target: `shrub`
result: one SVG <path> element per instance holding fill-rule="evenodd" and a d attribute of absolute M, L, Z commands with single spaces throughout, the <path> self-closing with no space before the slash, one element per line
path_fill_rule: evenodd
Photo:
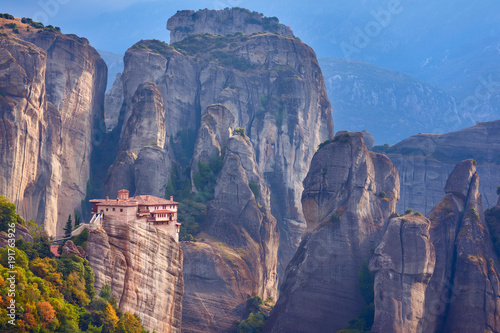
<path fill-rule="evenodd" d="M 500 195 L 500 186 L 498 186 L 496 191 L 497 195 Z"/>
<path fill-rule="evenodd" d="M 243 137 L 247 136 L 246 135 L 246 129 L 244 128 L 238 127 L 234 129 L 233 135 L 239 135 Z"/>
<path fill-rule="evenodd" d="M 410 208 L 406 210 L 404 214 L 404 215 L 411 214 L 413 213 L 413 209 Z"/>
<path fill-rule="evenodd" d="M 250 180 L 249 184 L 248 184 L 256 199 L 259 197 L 260 192 L 259 188 L 259 184 L 255 182 L 251 181 Z"/>
<path fill-rule="evenodd" d="M 318 145 L 318 150 L 319 150 L 329 144 L 333 142 L 333 140 L 327 140 L 323 142 Z"/>
<path fill-rule="evenodd" d="M 380 198 L 388 198 L 387 194 L 384 192 L 382 191 L 380 192 L 376 195 Z"/>

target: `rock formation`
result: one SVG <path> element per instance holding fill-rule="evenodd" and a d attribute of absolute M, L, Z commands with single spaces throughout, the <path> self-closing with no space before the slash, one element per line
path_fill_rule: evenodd
<path fill-rule="evenodd" d="M 189 10 L 185 10 L 179 11 L 167 21 L 167 29 L 170 30 L 170 44 L 179 41 L 191 34 L 206 33 L 221 35 L 232 34 L 239 32 L 246 34 L 251 34 L 259 32 L 270 32 L 288 36 L 294 36 L 290 27 L 280 24 L 278 18 L 274 17 L 266 17 L 260 13 L 254 12 L 241 8 L 227 8 L 223 10 L 212 10 L 206 9 L 197 11 Z"/>
<path fill-rule="evenodd" d="M 270 192 L 266 183 L 258 171 L 253 148 L 248 138 L 236 135 L 228 138 L 223 166 L 215 187 L 214 199 L 209 203 L 202 233 L 198 235 L 200 242 L 183 242 L 182 247 L 185 254 L 184 266 L 185 288 L 185 301 L 183 305 L 183 332 L 234 332 L 237 324 L 244 314 L 246 301 L 250 296 L 258 295 L 265 299 L 270 297 L 277 298 L 277 268 L 278 230 L 275 218 L 271 215 Z"/>
<path fill-rule="evenodd" d="M 22 225 L 18 223 L 16 223 L 15 228 L 15 239 L 17 240 L 22 237 L 24 241 L 29 242 L 33 242 L 33 237 L 29 234 L 29 230 L 25 227 Z M 4 231 L 0 231 L 0 248 L 3 248 L 9 244 L 9 238 L 8 234 Z"/>
<path fill-rule="evenodd" d="M 480 191 L 482 195 L 482 203 L 485 208 L 489 208 L 495 206 L 497 198 L 496 189 L 500 184 L 500 158 L 498 154 L 500 150 L 500 120 L 482 123 L 459 131 L 441 135 L 421 134 L 409 138 L 393 146 L 385 148 L 385 152 L 399 171 L 401 187 L 401 198 L 397 206 L 398 212 L 403 212 L 409 208 L 426 214 L 440 202 L 447 179 L 457 163 L 465 159 L 472 158 L 477 161 L 477 172 L 481 176 Z"/>
<path fill-rule="evenodd" d="M 99 227 L 91 229 L 87 246 L 89 263 L 95 274 L 95 284 L 96 290 L 100 290 L 104 285 L 110 285 L 112 294 L 116 297 L 120 310 L 139 315 L 146 330 L 159 332 L 180 332 L 182 317 L 182 303 L 184 291 L 182 268 L 183 255 L 179 244 L 163 230 L 144 224 L 127 224 L 111 220 L 105 216 L 103 220 L 103 229 Z"/>
<path fill-rule="evenodd" d="M 165 110 L 163 97 L 154 83 L 146 82 L 139 85 L 131 101 L 131 107 L 132 113 L 125 123 L 122 137 L 120 141 L 120 150 L 114 163 L 110 168 L 107 180 L 106 189 L 108 193 L 115 195 L 119 189 L 126 188 L 136 195 L 149 194 L 160 197 L 164 197 L 171 170 L 171 158 L 169 153 L 165 148 L 166 144 L 166 127 Z"/>
<path fill-rule="evenodd" d="M 118 73 L 110 90 L 106 94 L 104 103 L 105 117 L 106 130 L 111 131 L 118 125 L 119 117 L 123 101 L 123 84 L 122 80 L 121 73 Z"/>
<path fill-rule="evenodd" d="M 313 158 L 309 172 L 304 181 L 304 191 L 302 195 L 302 203 L 308 231 L 287 269 L 284 281 L 280 291 L 280 297 L 265 327 L 265 332 L 330 332 L 343 328 L 351 319 L 356 317 L 364 304 L 358 284 L 358 274 L 364 260 L 368 261 L 371 257 L 373 249 L 379 244 L 389 217 L 394 211 L 399 195 L 399 180 L 397 171 L 386 156 L 368 151 L 363 140 L 363 134 L 358 132 L 339 132 L 331 142 L 320 148 Z"/>
<path fill-rule="evenodd" d="M 27 219 L 36 219 L 51 236 L 62 231 L 63 223 L 69 214 L 80 208 L 80 201 L 84 198 L 90 170 L 90 157 L 92 146 L 99 143 L 104 133 L 99 126 L 102 116 L 102 108 L 106 83 L 106 65 L 97 52 L 89 45 L 87 40 L 73 35 L 65 35 L 52 29 L 38 29 L 33 27 L 27 32 L 28 25 L 16 18 L 15 22 L 20 32 L 15 34 L 8 28 L 3 30 L 0 46 L 0 163 L 0 194 L 7 196 L 16 206 L 20 215 Z M 0 18 L 0 25 L 12 22 Z"/>
<path fill-rule="evenodd" d="M 166 123 L 165 132 L 166 144 L 163 148 L 176 164 L 184 168 L 190 165 L 196 171 L 197 161 L 205 159 L 193 150 L 198 133 L 204 138 L 213 134 L 199 130 L 204 118 L 214 105 L 226 108 L 218 126 L 226 127 L 224 135 L 229 135 L 228 128 L 243 127 L 254 148 L 259 173 L 265 178 L 273 194 L 272 209 L 280 228 L 279 272 L 283 272 L 296 247 L 305 228 L 300 199 L 302 183 L 314 151 L 320 143 L 333 137 L 330 103 L 327 98 L 321 72 L 314 53 L 309 47 L 293 37 L 268 33 L 248 35 L 214 35 L 193 33 L 171 45 L 155 40 L 140 41 L 127 51 L 124 58 L 125 69 L 122 76 L 124 105 L 120 117 L 123 121 L 120 142 L 126 141 L 127 126 L 135 127 L 137 123 L 134 119 L 134 96 L 140 86 L 146 82 L 154 83 L 163 98 Z M 118 154 L 106 183 L 107 194 L 113 196 L 118 188 L 128 188 L 133 194 L 137 181 L 132 174 L 136 153 L 122 149 Z M 165 169 L 170 168 L 167 162 L 162 164 Z M 175 27 L 183 27 L 178 21 Z"/>
<path fill-rule="evenodd" d="M 494 251 L 489 231 L 484 218 L 479 190 L 479 177 L 473 160 L 467 160 L 457 164 L 447 182 L 445 190 L 446 194 L 439 204 L 429 213 L 428 217 L 432 223 L 430 240 L 434 245 L 436 253 L 436 261 L 435 270 L 425 294 L 425 311 L 423 321 L 423 332 L 436 332 L 440 331 L 451 332 L 494 332 L 499 330 L 500 319 L 497 314 L 499 302 L 498 258 Z"/>
<path fill-rule="evenodd" d="M 402 217 L 396 217 L 390 220 L 381 242 L 376 248 L 374 257 L 370 263 L 370 270 L 375 274 L 374 287 L 376 312 L 371 332 L 422 332 L 422 324 L 421 320 L 424 314 L 425 292 L 430 279 L 433 273 L 436 260 L 434 248 L 429 239 L 429 229 L 432 223 L 423 216 L 416 214 L 407 214 Z"/>

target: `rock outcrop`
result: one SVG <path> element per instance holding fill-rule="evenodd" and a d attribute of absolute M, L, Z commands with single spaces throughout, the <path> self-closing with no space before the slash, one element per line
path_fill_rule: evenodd
<path fill-rule="evenodd" d="M 371 257 L 373 249 L 379 244 L 390 216 L 395 210 L 396 203 L 399 197 L 399 180 L 397 171 L 386 156 L 368 151 L 363 140 L 363 134 L 358 132 L 339 132 L 331 142 L 320 148 L 313 158 L 309 172 L 304 181 L 304 191 L 302 195 L 302 203 L 308 231 L 287 269 L 284 282 L 280 290 L 280 297 L 265 327 L 265 332 L 332 332 L 343 328 L 351 319 L 356 317 L 365 303 L 361 295 L 358 283 L 358 275 L 364 260 L 368 261 Z"/>
<path fill-rule="evenodd" d="M 33 237 L 29 234 L 29 230 L 25 227 L 22 225 L 18 223 L 16 223 L 15 228 L 15 239 L 17 240 L 21 238 L 22 237 L 24 241 L 29 242 L 33 242 Z M 8 234 L 4 231 L 0 231 L 0 248 L 2 248 L 8 245 L 9 243 L 9 238 Z"/>
<path fill-rule="evenodd" d="M 126 188 L 136 195 L 149 194 L 160 197 L 164 197 L 171 170 L 171 157 L 166 148 L 166 125 L 165 110 L 163 97 L 155 83 L 146 82 L 139 85 L 131 101 L 131 107 L 132 113 L 125 123 L 123 135 L 120 141 L 120 150 L 114 163 L 110 168 L 106 184 L 106 192 L 116 194 L 118 189 Z"/>
<path fill-rule="evenodd" d="M 102 116 L 102 108 L 106 83 L 106 65 L 97 52 L 89 45 L 87 40 L 73 35 L 65 35 L 50 29 L 37 29 L 32 27 L 27 31 L 28 26 L 16 18 L 15 22 L 20 32 L 15 34 L 9 28 L 5 28 L 0 44 L 0 194 L 7 196 L 16 206 L 20 215 L 27 219 L 36 219 L 51 236 L 62 231 L 63 221 L 78 208 L 85 194 L 90 171 L 90 157 L 93 144 L 98 144 L 104 132 L 99 126 Z M 12 23 L 12 20 L 0 19 L 0 24 Z"/>
<path fill-rule="evenodd" d="M 123 100 L 123 85 L 121 73 L 118 73 L 115 79 L 111 89 L 106 93 L 104 104 L 105 116 L 105 123 L 107 131 L 112 131 L 118 124 L 120 112 L 122 106 Z"/>
<path fill-rule="evenodd" d="M 235 135 L 228 139 L 223 166 L 215 187 L 214 199 L 209 202 L 206 219 L 203 226 L 203 230 L 198 236 L 200 242 L 183 242 L 182 247 L 185 254 L 184 266 L 185 288 L 185 301 L 183 305 L 183 332 L 234 332 L 237 323 L 244 316 L 246 300 L 251 296 L 258 295 L 265 299 L 272 297 L 276 300 L 278 279 L 277 270 L 278 230 L 275 218 L 271 215 L 270 194 L 268 186 L 258 171 L 253 148 L 248 138 Z"/>
<path fill-rule="evenodd" d="M 320 143 L 333 137 L 333 124 L 331 118 L 331 107 L 327 97 L 320 69 L 313 50 L 296 38 L 270 33 L 250 35 L 226 35 L 192 34 L 171 45 L 155 40 L 141 41 L 127 51 L 124 58 L 125 68 L 122 77 L 125 106 L 122 110 L 121 142 L 126 140 L 127 123 L 134 120 L 134 96 L 142 83 L 149 82 L 154 83 L 163 97 L 166 123 L 165 132 L 166 143 L 163 149 L 169 152 L 176 164 L 184 168 L 190 165 L 196 169 L 198 160 L 203 159 L 194 148 L 198 132 L 204 137 L 211 134 L 199 130 L 212 107 L 222 107 L 226 108 L 218 126 L 233 124 L 227 128 L 244 128 L 254 148 L 259 173 L 266 179 L 273 194 L 272 209 L 280 228 L 280 275 L 284 272 L 286 265 L 293 254 L 305 228 L 300 199 L 302 183 L 314 151 Z M 135 187 L 129 187 L 133 165 L 124 160 L 135 160 L 135 153 L 122 150 L 109 171 L 111 176 L 106 181 L 107 194 L 112 197 L 118 188 L 127 188 L 133 193 Z M 165 163 L 163 168 L 171 168 Z"/>
<path fill-rule="evenodd" d="M 206 9 L 197 11 L 189 10 L 185 10 L 179 11 L 167 21 L 167 29 L 170 30 L 170 44 L 186 38 L 189 34 L 206 33 L 220 35 L 233 34 L 239 32 L 246 34 L 251 34 L 259 32 L 268 32 L 277 33 L 282 35 L 293 36 L 292 30 L 288 27 L 279 23 L 279 19 L 275 17 L 266 17 L 260 13 L 254 12 L 241 8 L 227 8 L 223 10 L 212 10 Z"/>
<path fill-rule="evenodd" d="M 179 244 L 163 230 L 144 224 L 127 224 L 114 221 L 105 216 L 103 220 L 103 229 L 99 227 L 91 229 L 87 246 L 89 263 L 95 274 L 95 286 L 98 291 L 105 285 L 109 285 L 113 294 L 117 300 L 120 310 L 139 315 L 146 330 L 159 332 L 181 332 L 182 304 L 184 289 L 182 267 L 183 255 Z"/>
<path fill-rule="evenodd" d="M 432 223 L 430 240 L 434 245 L 436 253 L 436 262 L 435 271 L 426 290 L 425 309 L 423 324 L 423 332 L 495 332 L 499 330 L 500 319 L 497 314 L 500 303 L 499 293 L 498 266 L 498 258 L 494 251 L 488 227 L 485 221 L 481 203 L 481 196 L 479 192 L 479 177 L 473 160 L 466 160 L 457 165 L 446 183 L 446 195 L 436 207 L 429 213 L 428 217 Z"/>
<path fill-rule="evenodd" d="M 370 261 L 370 269 L 374 274 L 374 288 L 376 311 L 371 332 L 409 332 L 422 332 L 422 319 L 424 314 L 425 292 L 430 279 L 434 271 L 436 260 L 434 247 L 430 241 L 429 230 L 431 222 L 423 216 L 416 214 L 407 214 L 402 217 L 396 217 L 390 220 L 381 242 L 375 250 L 374 258 Z"/>
<path fill-rule="evenodd" d="M 481 176 L 480 191 L 482 195 L 482 204 L 486 209 L 495 206 L 497 198 L 496 189 L 500 182 L 500 158 L 498 154 L 500 150 L 500 120 L 482 123 L 459 131 L 441 135 L 421 134 L 409 138 L 393 146 L 384 148 L 385 152 L 399 171 L 401 187 L 401 198 L 397 206 L 398 212 L 403 212 L 409 208 L 426 214 L 440 202 L 446 182 L 455 165 L 465 159 L 472 158 L 477 161 L 477 172 Z"/>
<path fill-rule="evenodd" d="M 426 218 L 417 213 L 391 219 L 382 241 L 375 251 L 375 255 L 369 267 L 375 273 L 375 319 L 371 332 L 498 332 L 500 320 L 498 313 L 500 302 L 499 292 L 500 282 L 498 276 L 498 257 L 495 251 L 489 230 L 493 223 L 488 226 L 482 213 L 481 198 L 479 191 L 479 178 L 474 161 L 470 159 L 457 164 L 447 181 L 445 188 L 445 196 Z"/>

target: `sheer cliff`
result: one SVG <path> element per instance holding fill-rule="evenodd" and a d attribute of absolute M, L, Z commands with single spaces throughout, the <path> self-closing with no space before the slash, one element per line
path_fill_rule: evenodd
<path fill-rule="evenodd" d="M 90 158 L 92 146 L 99 143 L 105 131 L 100 129 L 107 71 L 105 63 L 85 39 L 72 35 L 65 35 L 54 29 L 34 27 L 18 19 L 12 20 L 0 19 L 0 24 L 4 26 L 0 43 L 0 148 L 0 194 L 7 196 L 17 206 L 20 213 L 26 219 L 36 219 L 52 235 L 62 231 L 63 223 L 74 210 L 80 208 L 80 201 L 85 197 L 86 187 L 90 172 Z M 4 24 L 14 24 L 18 33 Z"/>
<path fill-rule="evenodd" d="M 114 114 L 121 104 L 115 131 L 120 134 L 117 157 L 109 169 L 105 184 L 107 193 L 112 196 L 118 188 L 128 188 L 132 193 L 154 188 L 153 195 L 162 196 L 172 183 L 187 180 L 191 191 L 207 203 L 206 217 L 200 221 L 199 233 L 193 235 L 197 242 L 183 242 L 185 283 L 186 289 L 183 311 L 183 331 L 233 331 L 245 314 L 245 303 L 248 297 L 277 298 L 278 275 L 283 273 L 299 242 L 305 226 L 300 197 L 305 176 L 314 151 L 320 143 L 333 137 L 331 110 L 319 65 L 312 49 L 297 39 L 280 24 L 274 32 L 275 20 L 258 16 L 260 30 L 252 28 L 254 18 L 244 10 L 226 10 L 217 12 L 203 11 L 194 13 L 180 12 L 168 21 L 174 32 L 189 31 L 170 45 L 157 40 L 140 41 L 127 51 L 124 58 L 124 71 L 109 95 Z M 221 164 L 220 172 L 203 181 L 213 184 L 212 194 L 199 179 L 201 167 L 204 171 L 214 161 Z M 212 14 L 230 21 L 223 31 L 213 30 Z M 250 27 L 238 33 L 240 23 Z M 116 103 L 116 97 L 121 95 L 122 103 Z M 290 33 L 279 34 L 283 28 Z"/>
<path fill-rule="evenodd" d="M 364 261 L 369 261 L 373 250 L 379 243 L 390 216 L 395 210 L 396 203 L 399 198 L 399 180 L 397 171 L 386 156 L 368 151 L 364 142 L 362 132 L 337 132 L 334 140 L 319 149 L 313 158 L 309 172 L 304 181 L 304 191 L 302 195 L 302 202 L 308 230 L 286 271 L 285 278 L 280 291 L 280 297 L 265 327 L 266 332 L 318 332 L 337 331 L 358 315 L 365 303 L 358 285 L 358 274 Z"/>
<path fill-rule="evenodd" d="M 247 35 L 237 33 L 232 35 L 193 34 L 171 45 L 155 40 L 141 41 L 127 51 L 124 59 L 125 69 L 121 79 L 123 83 L 123 108 L 120 116 L 123 120 L 120 142 L 133 140 L 134 135 L 146 135 L 147 131 L 127 135 L 127 128 L 134 128 L 137 117 L 132 116 L 138 111 L 134 97 L 141 84 L 149 82 L 155 85 L 162 96 L 165 115 L 165 144 L 160 140 L 142 144 L 157 145 L 166 157 L 183 166 L 190 164 L 196 168 L 190 161 L 192 152 L 179 156 L 173 148 L 184 143 L 185 138 L 194 142 L 201 124 L 201 120 L 211 105 L 223 105 L 234 119 L 234 128 L 244 128 L 254 148 L 259 172 L 268 183 L 272 194 L 272 212 L 277 218 L 281 234 L 279 271 L 283 271 L 296 246 L 305 227 L 300 200 L 303 180 L 314 150 L 320 143 L 332 137 L 333 133 L 331 110 L 320 69 L 313 50 L 293 37 L 267 33 Z M 106 186 L 111 196 L 118 187 L 125 187 L 133 190 L 137 182 L 133 177 L 135 160 L 141 147 L 127 148 L 120 143 L 121 151 L 110 171 Z M 149 180 L 156 182 L 159 193 L 168 185 L 169 162 L 162 162 L 162 166 L 151 168 Z"/>
<path fill-rule="evenodd" d="M 246 300 L 251 296 L 258 295 L 265 299 L 277 297 L 278 230 L 276 220 L 271 213 L 269 188 L 263 177 L 259 174 L 254 151 L 249 139 L 235 134 L 227 140 L 225 155 L 221 172 L 216 182 L 214 198 L 208 205 L 206 218 L 197 242 L 182 242 L 182 247 L 185 254 L 184 266 L 185 286 L 185 300 L 183 306 L 183 315 L 182 332 L 234 332 L 238 321 L 244 316 Z"/>
<path fill-rule="evenodd" d="M 371 168 L 359 167 L 362 158 L 348 159 L 342 154 L 341 143 L 343 132 L 339 132 L 333 142 L 319 150 L 313 159 L 310 171 L 304 183 L 303 205 L 306 216 L 311 216 L 311 231 L 307 234 L 287 270 L 278 301 L 265 327 L 264 332 L 320 332 L 359 328 L 376 332 L 498 332 L 500 319 L 498 315 L 500 281 L 498 275 L 498 219 L 497 207 L 483 212 L 476 161 L 469 159 L 458 163 L 447 179 L 442 199 L 427 216 L 408 210 L 401 216 L 394 214 L 387 215 L 384 223 L 375 224 L 369 219 L 386 210 L 373 210 L 372 193 L 360 197 L 365 201 L 356 201 L 355 191 L 366 191 L 371 188 L 387 191 L 379 186 L 396 177 L 390 184 L 399 185 L 394 166 L 387 160 L 393 171 L 392 178 L 368 178 L 359 172 Z M 349 224 L 342 218 L 350 211 L 329 196 L 357 203 L 358 220 L 351 219 Z M 369 268 L 373 275 L 373 285 L 362 284 L 361 257 L 369 262 Z M 372 249 L 354 251 L 363 230 Z M 387 192 L 380 192 L 374 197 L 378 200 L 390 200 L 392 212 L 396 203 Z M 364 302 L 362 298 L 371 289 L 374 303 L 360 310 Z M 334 175 L 340 179 L 337 186 L 332 186 L 330 170 L 335 170 Z M 351 168 L 351 172 L 344 172 L 338 167 L 344 163 Z M 368 186 L 357 183 L 358 187 L 352 187 L 359 178 Z M 342 141 L 348 146 L 352 133 Z M 372 234 L 365 232 L 371 227 Z M 346 227 L 355 225 L 351 231 Z M 348 152 L 353 150 L 344 148 Z"/>
<path fill-rule="evenodd" d="M 278 17 L 266 17 L 260 13 L 254 12 L 241 8 L 227 8 L 223 10 L 212 10 L 206 9 L 197 11 L 189 10 L 185 10 L 179 11 L 167 21 L 167 29 L 170 30 L 170 44 L 179 41 L 191 34 L 202 33 L 209 33 L 219 35 L 233 34 L 237 32 L 242 32 L 245 34 L 251 34 L 259 32 L 268 32 L 277 33 L 281 35 L 294 36 L 291 28 L 279 23 Z"/>
<path fill-rule="evenodd" d="M 440 202 L 447 179 L 457 163 L 465 159 L 471 158 L 477 161 L 477 172 L 481 176 L 480 191 L 482 195 L 482 203 L 485 209 L 495 206 L 497 198 L 496 189 L 500 182 L 500 157 L 498 153 L 500 149 L 500 121 L 481 122 L 474 126 L 458 131 L 440 135 L 426 134 L 416 135 L 390 147 L 376 147 L 374 151 L 384 151 L 399 171 L 401 187 L 401 198 L 397 206 L 398 212 L 404 212 L 408 207 L 426 214 Z"/>
<path fill-rule="evenodd" d="M 112 293 L 116 298 L 119 308 L 123 311 L 138 315 L 141 319 L 144 327 L 151 332 L 180 332 L 182 317 L 182 303 L 184 292 L 184 283 L 182 271 L 183 256 L 180 245 L 169 235 L 163 230 L 147 224 L 128 224 L 114 220 L 105 216 L 103 220 L 103 228 L 99 227 L 92 228 L 90 232 L 87 247 L 89 263 L 95 273 L 95 287 L 98 291 L 105 285 L 110 285 Z"/>

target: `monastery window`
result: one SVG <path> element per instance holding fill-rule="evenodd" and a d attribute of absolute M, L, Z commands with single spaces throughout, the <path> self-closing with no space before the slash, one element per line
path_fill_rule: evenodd
<path fill-rule="evenodd" d="M 113 211 L 115 211 L 115 208 L 112 208 Z"/>
<path fill-rule="evenodd" d="M 123 212 L 123 209 L 120 209 L 120 212 Z"/>
<path fill-rule="evenodd" d="M 106 208 L 106 211 L 108 211 L 108 208 Z"/>

